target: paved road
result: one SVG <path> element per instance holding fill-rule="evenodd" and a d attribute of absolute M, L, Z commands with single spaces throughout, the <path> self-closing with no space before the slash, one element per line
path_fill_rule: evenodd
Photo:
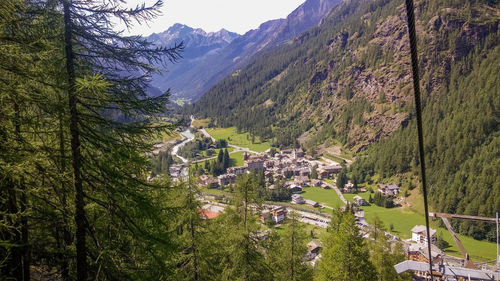
<path fill-rule="evenodd" d="M 219 156 L 217 155 L 214 156 L 205 158 L 197 160 L 191 161 L 191 163 L 195 164 L 193 163 L 205 162 L 203 161 L 215 159 Z M 229 152 L 229 154 L 236 153 L 234 152 L 239 152 L 236 150 L 232 150 L 234 151 Z"/>
<path fill-rule="evenodd" d="M 339 164 L 341 163 L 337 163 L 337 162 L 322 156 L 321 159 L 326 162 L 332 164 Z M 352 160 L 347 159 L 339 156 L 338 155 L 334 155 L 337 157 L 346 161 L 348 167 L 349 166 L 352 164 Z"/>
<path fill-rule="evenodd" d="M 205 129 L 206 128 L 203 128 L 199 129 L 205 137 L 209 138 L 214 142 L 216 141 L 215 138 L 212 137 Z"/>
<path fill-rule="evenodd" d="M 343 195 L 343 194 L 336 185 L 333 185 L 329 184 L 335 191 L 344 204 L 347 205 L 347 201 Z"/>
<path fill-rule="evenodd" d="M 313 213 L 300 210 L 293 208 L 293 206 L 287 206 L 287 212 L 289 213 L 293 211 L 300 215 L 299 221 L 312 225 L 318 226 L 323 228 L 327 228 L 331 220 L 331 219 L 325 216 L 320 215 Z M 263 204 L 264 206 L 269 207 L 278 207 L 281 205 L 267 204 Z"/>
<path fill-rule="evenodd" d="M 227 145 L 234 148 L 234 151 L 232 152 L 244 151 L 249 153 L 258 154 L 260 153 L 255 151 L 248 149 L 250 148 L 245 147 L 241 147 L 230 144 Z"/>

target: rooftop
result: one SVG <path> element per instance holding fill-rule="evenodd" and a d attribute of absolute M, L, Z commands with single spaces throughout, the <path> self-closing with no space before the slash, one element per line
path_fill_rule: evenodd
<path fill-rule="evenodd" d="M 467 268 L 455 267 L 444 265 L 433 265 L 433 272 L 441 272 L 443 275 L 453 277 L 460 277 L 471 278 L 468 280 L 499 280 L 500 273 L 482 270 L 468 269 Z M 409 271 L 415 271 L 428 272 L 429 268 L 429 264 L 424 262 L 420 262 L 407 260 L 400 263 L 394 266 L 395 269 L 398 274 Z"/>
<path fill-rule="evenodd" d="M 426 234 L 426 226 L 422 225 L 417 225 L 413 227 L 411 231 L 413 233 L 419 233 Z M 434 236 L 436 234 L 436 230 L 431 228 L 430 229 L 431 236 Z"/>

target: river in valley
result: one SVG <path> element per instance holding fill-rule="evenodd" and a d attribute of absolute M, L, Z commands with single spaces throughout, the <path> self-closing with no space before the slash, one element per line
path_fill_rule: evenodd
<path fill-rule="evenodd" d="M 180 143 L 176 145 L 172 148 L 172 155 L 174 155 L 180 159 L 183 163 L 187 163 L 188 161 L 187 159 L 183 157 L 178 154 L 179 149 L 186 144 L 191 141 L 195 138 L 195 135 L 191 133 L 190 129 L 189 128 L 182 132 L 181 131 L 181 135 L 183 135 L 186 139 Z"/>

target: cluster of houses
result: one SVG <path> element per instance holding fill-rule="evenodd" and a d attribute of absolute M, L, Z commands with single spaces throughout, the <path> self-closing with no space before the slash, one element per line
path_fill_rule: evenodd
<path fill-rule="evenodd" d="M 400 187 L 394 184 L 379 184 L 378 187 L 377 191 L 381 192 L 384 196 L 389 197 L 396 197 L 400 192 Z"/>
<path fill-rule="evenodd" d="M 414 243 L 409 244 L 407 248 L 407 259 L 413 261 L 424 262 L 428 263 L 430 258 L 433 263 L 438 263 L 443 260 L 444 256 L 444 252 L 435 245 L 437 240 L 436 231 L 435 229 L 430 228 L 430 235 L 427 234 L 426 227 L 423 225 L 416 225 L 411 229 L 412 235 L 411 242 Z M 431 257 L 429 257 L 428 242 L 429 236 L 430 236 L 431 246 Z"/>
<path fill-rule="evenodd" d="M 315 160 L 309 156 L 305 156 L 303 150 L 289 149 L 275 153 L 273 157 L 270 152 L 247 156 L 243 166 L 232 167 L 228 168 L 226 173 L 214 178 L 204 175 L 200 176 L 200 184 L 209 188 L 216 188 L 229 185 L 234 183 L 238 175 L 252 171 L 263 171 L 266 181 L 268 189 L 274 189 L 275 185 L 271 183 L 284 178 L 294 179 L 285 183 L 285 187 L 293 193 L 301 193 L 303 187 L 316 186 L 327 189 L 333 187 L 322 179 L 328 178 L 341 171 L 342 167 L 338 164 L 328 165 Z M 314 166 L 317 166 L 317 179 L 310 179 Z"/>

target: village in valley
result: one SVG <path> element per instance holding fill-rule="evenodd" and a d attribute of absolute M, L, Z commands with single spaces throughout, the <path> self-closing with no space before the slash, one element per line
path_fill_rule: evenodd
<path fill-rule="evenodd" d="M 201 198 L 204 204 L 200 210 L 200 216 L 206 219 L 214 219 L 228 207 L 227 199 L 239 175 L 247 173 L 254 173 L 259 174 L 263 177 L 266 191 L 272 192 L 278 189 L 286 190 L 288 201 L 265 201 L 259 208 L 255 207 L 263 226 L 279 228 L 283 227 L 288 215 L 296 212 L 299 221 L 316 229 L 325 229 L 329 226 L 332 207 L 338 207 L 342 209 L 351 208 L 355 214 L 356 224 L 364 238 L 370 239 L 370 233 L 373 228 L 365 219 L 363 207 L 375 204 L 386 208 L 402 206 L 406 199 L 398 185 L 381 183 L 376 185 L 376 189 L 359 187 L 345 177 L 342 184 L 336 184 L 339 177 L 347 162 L 339 163 L 326 158 L 316 158 L 305 154 L 302 149 L 285 149 L 280 151 L 270 148 L 260 153 L 249 149 L 236 146 L 229 144 L 223 147 L 231 147 L 232 153 L 244 151 L 243 165 L 227 167 L 225 171 L 215 176 L 207 172 L 194 173 L 200 186 L 203 190 Z M 447 255 L 436 245 L 439 244 L 436 229 L 430 229 L 431 253 L 430 258 L 427 242 L 428 236 L 424 225 L 414 225 L 410 232 L 403 235 L 412 238 L 403 239 L 389 232 L 385 232 L 388 241 L 402 243 L 406 252 L 407 262 L 428 262 L 429 258 L 436 264 L 444 262 L 457 266 L 464 266 L 465 260 Z M 175 180 L 181 180 L 188 175 L 187 167 L 196 168 L 210 160 L 216 161 L 217 156 L 199 159 L 202 153 L 198 153 L 193 165 L 190 161 L 179 155 L 183 163 L 170 166 L 169 170 L 171 177 Z M 329 196 L 338 196 L 341 203 L 337 206 L 333 206 L 308 198 L 305 194 L 311 189 L 329 190 Z M 311 230 L 311 240 L 307 245 L 308 253 L 305 259 L 314 266 L 321 257 L 321 250 L 322 246 Z M 202 128 L 202 138 L 209 138 L 214 142 L 206 148 L 214 151 L 216 140 Z M 269 231 L 264 229 L 258 233 L 258 239 L 266 239 Z M 209 155 L 217 154 L 212 151 Z M 219 153 L 223 154 L 221 147 Z M 422 275 L 426 274 L 423 269 Z"/>

